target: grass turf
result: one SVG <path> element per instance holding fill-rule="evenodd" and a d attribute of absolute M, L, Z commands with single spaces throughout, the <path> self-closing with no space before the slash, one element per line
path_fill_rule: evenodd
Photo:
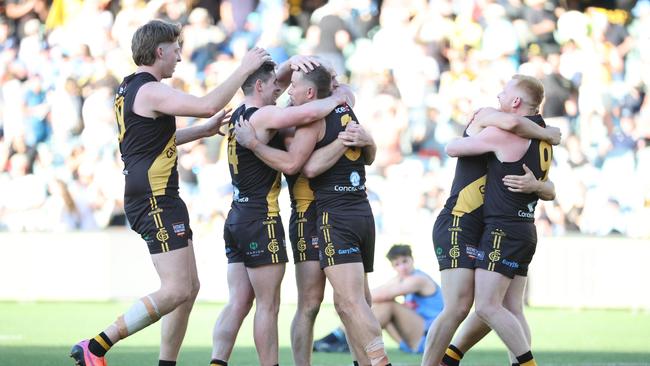
<path fill-rule="evenodd" d="M 533 351 L 540 365 L 628 365 L 650 365 L 650 313 L 612 310 L 589 310 L 537 309 L 533 308 L 526 311 L 533 334 Z M 86 303 L 52 302 L 22 303 L 0 302 L 0 366 L 72 365 L 71 359 L 67 358 L 70 346 L 82 338 L 92 337 L 128 307 L 129 303 Z M 198 303 L 192 314 L 187 335 L 178 361 L 178 365 L 209 365 L 212 326 L 223 304 Z M 160 327 L 156 324 L 121 342 L 109 354 L 107 360 L 111 366 L 125 365 L 132 366 L 157 365 L 157 357 Z M 497 337 L 491 334 L 464 358 L 463 365 L 508 365 L 505 348 Z M 258 364 L 252 337 L 252 315 L 244 323 L 229 363 L 233 366 Z M 285 304 L 280 311 L 280 364 L 292 364 L 289 336 L 289 329 L 295 306 Z M 325 334 L 337 324 L 337 317 L 331 305 L 324 305 L 317 321 L 315 333 L 317 338 Z M 420 365 L 420 356 L 401 353 L 389 338 L 384 336 L 393 365 Z M 314 353 L 313 365 L 350 365 L 352 359 L 348 354 Z"/>

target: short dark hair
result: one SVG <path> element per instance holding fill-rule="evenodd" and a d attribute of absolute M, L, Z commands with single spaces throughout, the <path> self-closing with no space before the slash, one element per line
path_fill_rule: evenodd
<path fill-rule="evenodd" d="M 411 257 L 412 259 L 412 253 L 410 245 L 404 244 L 396 244 L 391 247 L 386 256 L 390 261 L 391 261 L 401 256 Z"/>
<path fill-rule="evenodd" d="M 255 84 L 257 80 L 262 80 L 260 81 L 265 82 L 269 80 L 275 70 L 275 63 L 272 61 L 266 61 L 254 72 L 244 81 L 241 88 L 245 95 L 249 95 L 253 93 Z"/>
<path fill-rule="evenodd" d="M 159 20 L 153 20 L 137 29 L 133 36 L 131 45 L 132 53 L 132 58 L 137 66 L 145 65 L 149 66 L 153 65 L 156 59 L 156 50 L 161 43 L 177 42 L 181 33 L 181 25 L 166 22 Z"/>
<path fill-rule="evenodd" d="M 330 72 L 326 68 L 320 65 L 311 70 L 307 73 L 302 73 L 304 79 L 309 81 L 316 87 L 318 99 L 325 98 L 331 95 L 331 83 L 332 77 Z"/>

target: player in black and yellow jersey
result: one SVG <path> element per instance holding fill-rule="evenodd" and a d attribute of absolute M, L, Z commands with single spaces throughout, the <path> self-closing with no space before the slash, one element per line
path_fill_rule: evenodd
<path fill-rule="evenodd" d="M 443 357 L 448 362 L 445 350 L 459 325 L 467 316 L 474 300 L 474 275 L 475 261 L 485 255 L 478 248 L 484 227 L 483 210 L 488 154 L 473 156 L 463 156 L 458 159 L 450 195 L 436 221 L 433 230 L 433 241 L 441 275 L 442 287 L 445 299 L 445 309 L 429 328 L 427 344 L 422 365 L 438 365 Z M 526 118 L 512 113 L 493 113 L 497 110 L 485 108 L 473 116 L 464 133 L 464 137 L 477 134 L 487 127 L 492 126 L 524 136 L 543 139 L 555 144 L 559 143 L 560 135 L 558 128 L 542 128 Z M 544 198 L 551 199 L 553 194 L 553 186 L 546 184 L 540 195 Z M 460 354 L 453 346 L 446 352 Z M 536 186 L 534 182 L 526 182 L 526 187 Z"/>
<path fill-rule="evenodd" d="M 448 354 L 452 365 L 474 344 L 489 332 L 490 328 L 494 329 L 509 349 L 513 363 L 525 366 L 536 365 L 530 346 L 530 331 L 523 312 L 523 297 L 528 266 L 534 254 L 537 240 L 534 222 L 534 210 L 543 189 L 551 183 L 546 183 L 552 159 L 552 148 L 548 142 L 537 139 L 527 139 L 494 127 L 487 127 L 477 134 L 453 141 L 447 147 L 447 152 L 452 156 L 474 156 L 488 153 L 485 198 L 483 212 L 485 226 L 478 246 L 475 250 L 476 266 L 474 288 L 476 312 L 468 318 L 466 325 L 453 343 L 454 347 Z M 515 75 L 506 85 L 498 96 L 500 111 L 487 110 L 480 118 L 504 112 L 525 116 L 544 127 L 544 122 L 538 111 L 544 96 L 544 90 L 540 81 L 530 76 Z M 528 182 L 533 184 L 526 187 L 511 183 L 513 175 L 522 174 L 531 178 Z M 548 198 L 552 199 L 555 193 L 552 189 Z"/>
<path fill-rule="evenodd" d="M 232 206 L 225 224 L 224 233 L 227 255 L 229 259 L 228 276 L 230 300 L 215 324 L 213 347 L 213 363 L 224 364 L 229 357 L 240 325 L 250 308 L 252 298 L 256 300 L 255 340 L 260 364 L 272 365 L 278 363 L 277 314 L 280 298 L 280 287 L 287 259 L 282 222 L 279 215 L 278 195 L 280 190 L 280 173 L 258 158 L 251 149 L 246 148 L 237 142 L 235 124 L 241 117 L 250 121 L 261 144 L 276 148 L 282 147 L 282 140 L 277 130 L 306 124 L 325 116 L 346 98 L 340 93 L 299 105 L 282 108 L 275 106 L 275 100 L 289 86 L 293 69 L 308 70 L 315 66 L 309 58 L 295 57 L 278 67 L 277 79 L 273 64 L 265 64 L 245 82 L 242 88 L 245 95 L 244 103 L 234 112 L 229 125 L 228 144 L 228 158 L 234 192 Z M 304 155 L 309 157 L 310 149 Z"/>
<path fill-rule="evenodd" d="M 311 361 L 314 322 L 323 298 L 326 277 L 320 267 L 319 260 L 318 229 L 316 219 L 316 207 L 313 193 L 305 176 L 297 172 L 313 150 L 317 141 L 323 138 L 325 131 L 325 120 L 321 119 L 307 125 L 284 130 L 286 152 L 258 142 L 255 136 L 255 132 L 250 122 L 244 120 L 239 123 L 236 129 L 238 142 L 250 148 L 267 164 L 285 173 L 290 191 L 292 211 L 289 230 L 292 244 L 296 274 L 296 280 L 298 291 L 298 306 L 291 327 L 292 351 L 295 365 L 310 365 Z M 335 72 L 327 62 L 317 58 L 322 65 L 307 72 L 294 72 L 289 93 L 292 105 L 300 105 L 309 101 L 329 95 L 330 90 L 339 89 L 347 94 L 348 106 L 354 103 L 354 97 L 347 86 L 338 84 Z M 332 156 L 332 146 L 313 152 L 315 156 L 322 154 Z M 358 137 L 355 142 L 359 148 L 373 143 L 370 137 L 365 133 L 366 138 L 360 145 Z M 358 124 L 357 134 L 366 132 Z M 339 156 L 345 151 L 346 147 L 341 143 L 342 149 Z"/>
<path fill-rule="evenodd" d="M 374 219 L 365 190 L 365 166 L 373 161 L 376 150 L 376 146 L 369 135 L 362 130 L 350 105 L 346 104 L 337 107 L 326 119 L 324 136 L 317 144 L 314 152 L 303 168 L 303 173 L 310 179 L 310 183 L 315 195 L 318 214 L 320 257 L 321 266 L 334 291 L 334 302 L 340 317 L 348 333 L 348 341 L 359 364 L 385 365 L 389 364 L 381 335 L 381 328 L 370 308 L 370 294 L 366 275 L 373 270 L 375 235 Z"/>
<path fill-rule="evenodd" d="M 188 317 L 199 289 L 192 243 L 192 232 L 186 207 L 178 195 L 177 145 L 216 134 L 227 113 L 221 110 L 249 75 L 270 58 L 265 50 L 256 48 L 248 52 L 235 72 L 221 85 L 203 97 L 195 97 L 174 89 L 159 81 L 171 77 L 180 57 L 180 26 L 158 21 L 151 21 L 134 32 L 132 43 L 133 59 L 138 67 L 136 72 L 123 80 L 115 97 L 115 110 L 119 133 L 118 139 L 124 164 L 125 186 L 125 210 L 132 227 L 146 242 L 161 282 L 160 289 L 140 299 L 111 325 L 94 338 L 80 342 L 72 348 L 71 355 L 77 365 L 106 365 L 104 354 L 118 341 L 163 318 L 159 365 L 174 365 L 185 333 Z M 212 117 L 204 124 L 176 130 L 175 120 L 176 116 Z"/>

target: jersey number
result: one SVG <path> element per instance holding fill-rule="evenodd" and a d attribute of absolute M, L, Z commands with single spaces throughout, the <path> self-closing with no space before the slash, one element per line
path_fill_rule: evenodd
<path fill-rule="evenodd" d="M 358 160 L 361 154 L 361 148 L 359 147 L 351 147 L 347 149 L 345 153 L 346 158 L 351 161 L 355 161 Z"/>
<path fill-rule="evenodd" d="M 125 132 L 124 113 L 124 96 L 116 96 L 114 104 L 114 110 L 116 115 L 116 119 L 118 126 L 118 141 L 121 143 L 124 137 Z"/>
<path fill-rule="evenodd" d="M 552 149 L 550 144 L 545 141 L 540 141 L 539 148 L 540 157 L 539 155 L 540 167 L 543 174 L 541 180 L 545 182 L 548 178 L 548 174 L 551 166 L 552 156 Z"/>
<path fill-rule="evenodd" d="M 233 174 L 238 174 L 238 157 L 236 151 L 236 139 L 235 134 L 234 125 L 231 125 L 229 129 L 228 150 L 228 163 L 232 166 L 233 170 Z"/>

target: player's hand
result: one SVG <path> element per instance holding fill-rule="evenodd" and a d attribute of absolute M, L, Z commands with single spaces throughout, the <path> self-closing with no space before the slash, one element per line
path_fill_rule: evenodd
<path fill-rule="evenodd" d="M 337 106 L 338 105 L 346 104 L 351 105 L 352 103 L 349 95 L 351 92 L 349 88 L 337 87 L 332 92 L 332 97 L 336 98 L 337 102 Z"/>
<path fill-rule="evenodd" d="M 545 140 L 549 143 L 553 145 L 557 145 L 560 143 L 561 139 L 561 131 L 558 127 L 547 126 L 545 129 L 547 136 Z"/>
<path fill-rule="evenodd" d="M 240 67 L 245 75 L 250 75 L 255 71 L 265 62 L 269 61 L 273 61 L 271 57 L 265 49 L 258 47 L 252 47 L 244 56 L 240 64 Z"/>
<path fill-rule="evenodd" d="M 362 147 L 374 145 L 374 141 L 372 137 L 360 124 L 355 121 L 350 121 L 346 127 L 346 130 L 339 133 L 338 137 L 345 146 L 352 147 Z"/>
<path fill-rule="evenodd" d="M 221 131 L 221 127 L 227 124 L 227 122 L 230 118 L 232 109 L 228 108 L 222 110 L 207 120 L 204 125 L 205 129 L 204 137 L 208 137 L 213 136 L 216 134 L 223 136 L 225 134 Z"/>
<path fill-rule="evenodd" d="M 254 128 L 251 122 L 245 119 L 241 115 L 235 126 L 235 136 L 238 143 L 246 148 L 251 149 L 259 142 L 256 137 L 256 133 Z"/>
<path fill-rule="evenodd" d="M 293 71 L 297 71 L 299 70 L 305 73 L 312 71 L 316 67 L 321 65 L 316 58 L 310 56 L 296 55 L 291 57 L 290 62 L 290 66 Z"/>
<path fill-rule="evenodd" d="M 535 193 L 539 191 L 541 187 L 542 182 L 538 180 L 530 169 L 523 163 L 523 167 L 525 174 L 523 175 L 507 175 L 502 179 L 505 186 L 507 186 L 508 190 L 512 192 L 525 193 Z"/>

